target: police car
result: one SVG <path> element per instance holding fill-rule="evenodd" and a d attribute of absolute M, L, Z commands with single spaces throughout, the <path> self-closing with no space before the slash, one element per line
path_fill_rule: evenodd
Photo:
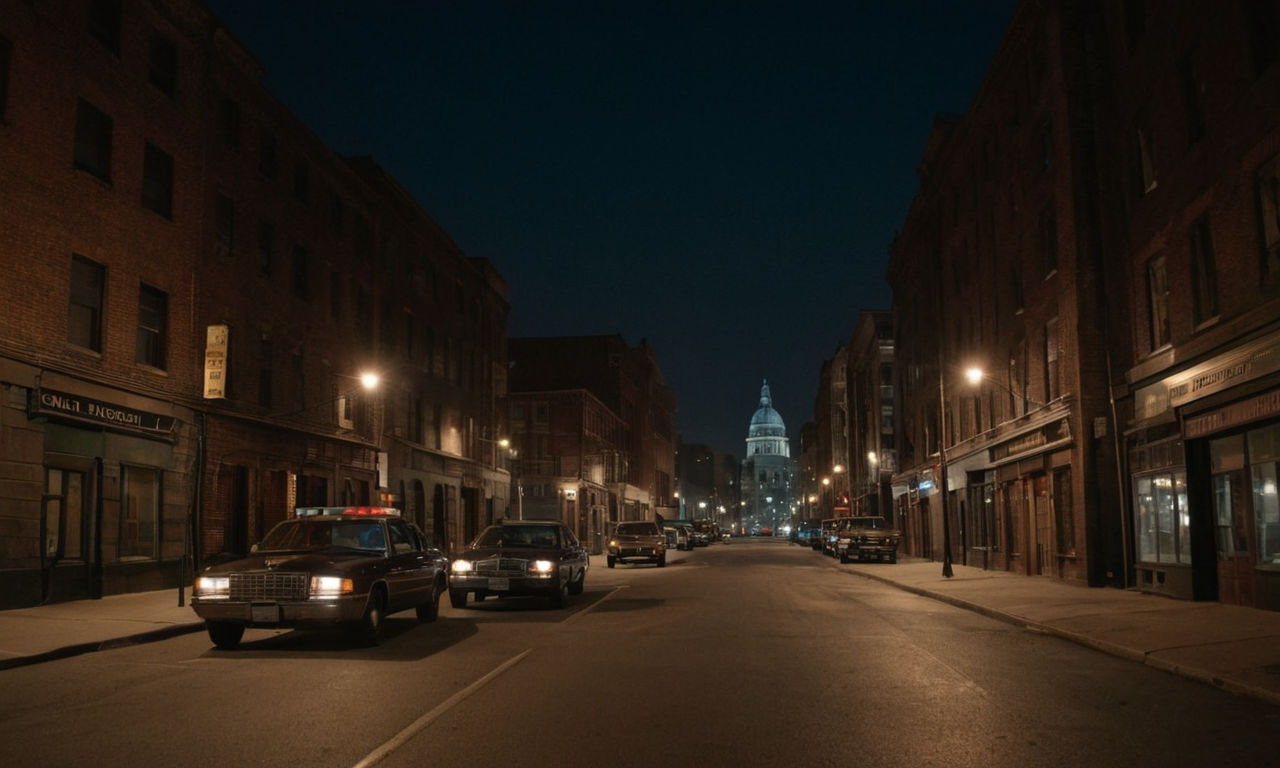
<path fill-rule="evenodd" d="M 438 614 L 440 594 L 447 588 L 448 562 L 443 553 L 429 545 L 423 533 L 391 507 L 297 507 L 294 517 L 273 527 L 248 557 L 207 567 L 196 577 L 191 607 L 205 621 L 210 640 L 220 649 L 235 649 L 247 627 L 280 628 L 348 628 L 368 646 L 379 642 L 385 616 L 412 608 L 422 622 L 433 622 Z"/>

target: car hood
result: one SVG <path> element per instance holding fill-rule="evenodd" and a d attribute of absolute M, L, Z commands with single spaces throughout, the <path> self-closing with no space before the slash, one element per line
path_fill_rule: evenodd
<path fill-rule="evenodd" d="M 203 574 L 223 574 L 235 572 L 266 570 L 281 571 L 304 571 L 308 572 L 325 571 L 348 571 L 356 569 L 364 562 L 374 557 L 363 553 L 309 552 L 296 553 L 284 552 L 267 552 L 253 555 L 206 568 Z"/>
<path fill-rule="evenodd" d="M 515 547 L 487 546 L 485 547 L 470 548 L 459 554 L 458 559 L 473 560 L 477 561 L 498 558 L 531 560 L 536 559 L 547 559 L 558 560 L 563 552 L 557 548 L 533 547 Z"/>

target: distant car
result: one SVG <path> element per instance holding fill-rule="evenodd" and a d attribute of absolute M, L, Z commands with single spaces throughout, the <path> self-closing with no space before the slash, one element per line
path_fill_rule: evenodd
<path fill-rule="evenodd" d="M 853 560 L 862 561 L 866 559 L 886 560 L 890 563 L 896 563 L 900 532 L 890 526 L 883 516 L 851 516 L 837 519 L 837 524 L 833 531 L 835 539 L 834 547 L 836 555 L 842 564 Z"/>
<path fill-rule="evenodd" d="M 625 563 L 639 560 L 652 563 L 663 568 L 666 563 L 665 537 L 657 522 L 647 521 L 619 522 L 608 542 L 607 566 L 612 569 L 616 563 Z"/>
<path fill-rule="evenodd" d="M 692 550 L 694 545 L 692 539 L 691 529 L 686 526 L 674 525 L 668 523 L 663 525 L 663 530 L 666 537 L 666 546 L 668 550 L 674 549 L 680 551 Z"/>
<path fill-rule="evenodd" d="M 451 564 L 449 587 L 450 604 L 456 608 L 464 608 L 469 592 L 478 602 L 489 596 L 544 596 L 557 608 L 563 606 L 565 594 L 582 594 L 589 563 L 588 555 L 571 529 L 556 521 L 503 520 L 481 532 Z"/>
<path fill-rule="evenodd" d="M 205 621 L 210 640 L 220 649 L 236 648 L 247 627 L 288 628 L 348 627 L 369 645 L 379 643 L 384 616 L 413 608 L 423 623 L 436 620 L 440 596 L 447 584 L 447 560 L 442 552 L 428 545 L 426 537 L 394 508 L 368 507 L 307 507 L 295 509 L 295 517 L 274 526 L 247 557 L 204 568 L 195 580 L 191 607 Z"/>

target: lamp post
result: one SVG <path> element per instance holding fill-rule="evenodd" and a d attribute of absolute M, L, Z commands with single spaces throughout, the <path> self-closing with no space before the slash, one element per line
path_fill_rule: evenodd
<path fill-rule="evenodd" d="M 939 343 L 938 377 L 939 395 L 939 471 L 938 486 L 941 497 L 941 513 L 943 532 L 943 555 L 942 576 L 950 579 L 953 575 L 951 555 L 949 508 L 947 481 L 946 438 L 946 413 L 945 370 L 942 364 L 941 344 Z"/>

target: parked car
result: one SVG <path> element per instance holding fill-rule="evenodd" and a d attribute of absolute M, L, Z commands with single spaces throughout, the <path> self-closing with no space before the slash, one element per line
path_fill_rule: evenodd
<path fill-rule="evenodd" d="M 440 596 L 447 584 L 447 560 L 443 553 L 427 544 L 426 537 L 394 508 L 368 507 L 308 507 L 296 509 L 294 518 L 275 525 L 247 557 L 207 567 L 195 579 L 191 608 L 205 621 L 210 640 L 220 649 L 235 649 L 247 627 L 292 628 L 346 627 L 354 630 L 367 645 L 379 642 L 384 616 L 413 608 L 423 623 L 436 620 Z"/>
<path fill-rule="evenodd" d="M 507 596 L 546 596 L 553 607 L 562 607 L 566 593 L 576 595 L 582 593 L 589 564 L 588 554 L 570 529 L 556 521 L 504 520 L 481 532 L 451 564 L 449 586 L 450 604 L 456 608 L 464 608 L 469 592 L 478 602 L 490 595 Z"/>
<path fill-rule="evenodd" d="M 659 567 L 664 567 L 666 563 L 665 537 L 657 522 L 648 521 L 619 522 L 608 543 L 607 564 L 608 568 L 614 568 L 616 563 L 633 562 L 639 560 L 653 563 Z"/>
<path fill-rule="evenodd" d="M 692 550 L 694 545 L 693 542 L 691 529 L 687 526 L 676 525 L 669 523 L 664 523 L 663 530 L 666 537 L 666 546 L 668 550 L 674 549 L 680 551 Z"/>
<path fill-rule="evenodd" d="M 820 548 L 823 554 L 836 557 L 835 546 L 836 537 L 834 532 L 838 522 L 842 518 L 829 518 L 822 521 L 819 535 L 820 541 Z"/>
<path fill-rule="evenodd" d="M 891 563 L 896 563 L 900 533 L 897 529 L 891 528 L 885 518 L 878 516 L 855 516 L 838 519 L 835 531 L 835 554 L 843 564 L 855 559 L 859 561 L 866 559 L 886 560 Z"/>

